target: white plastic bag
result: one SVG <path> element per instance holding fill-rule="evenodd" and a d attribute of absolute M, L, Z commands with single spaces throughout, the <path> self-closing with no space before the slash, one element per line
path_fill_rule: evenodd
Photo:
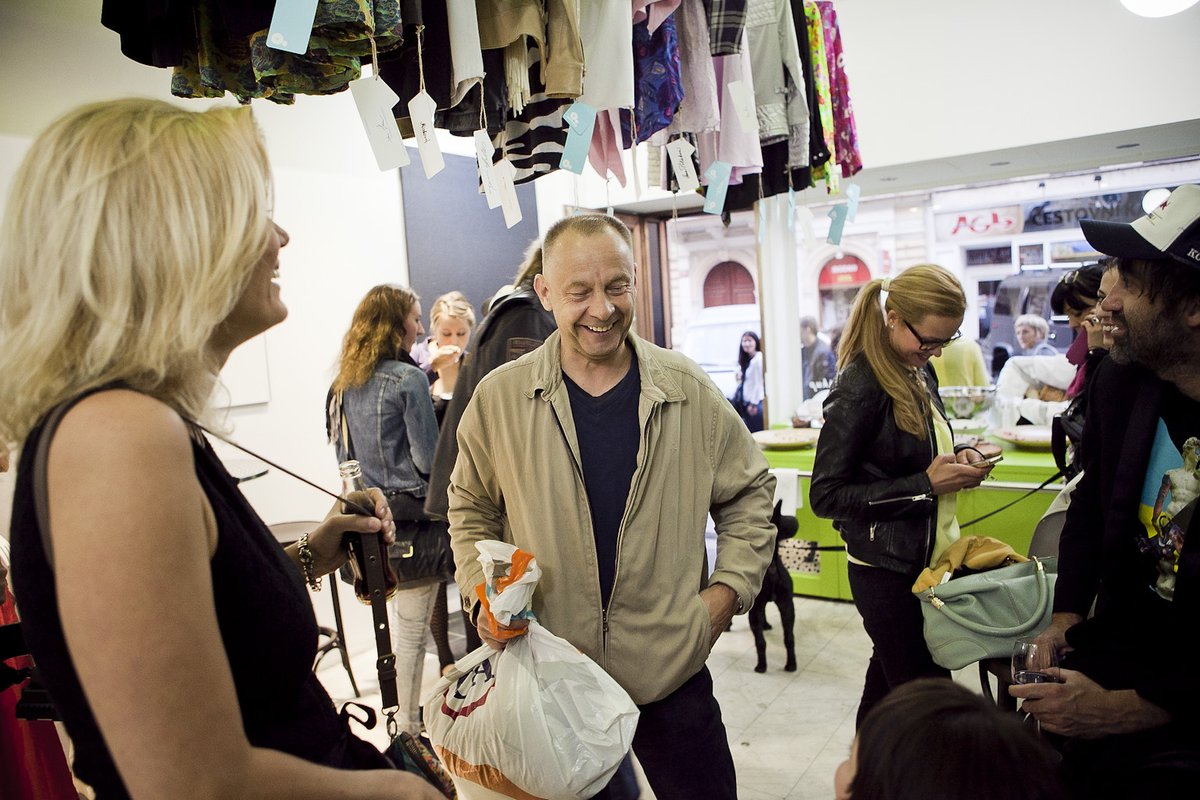
<path fill-rule="evenodd" d="M 461 659 L 447 676 L 441 679 L 424 702 L 425 725 L 436 752 L 460 789 L 460 797 L 470 798 L 472 789 L 479 787 L 508 797 L 589 798 L 606 786 L 630 748 L 639 711 L 626 692 L 592 660 L 530 618 L 528 631 L 498 652 L 485 645 Z M 530 597 L 533 583 L 519 580 L 510 586 Z M 488 600 L 494 608 L 507 606 L 504 589 Z M 480 559 L 504 555 L 493 550 Z"/>

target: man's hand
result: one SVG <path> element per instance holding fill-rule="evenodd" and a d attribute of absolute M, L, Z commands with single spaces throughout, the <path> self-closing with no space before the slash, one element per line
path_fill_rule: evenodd
<path fill-rule="evenodd" d="M 1083 621 L 1083 616 L 1069 612 L 1055 612 L 1052 616 L 1050 625 L 1038 635 L 1035 641 L 1041 645 L 1053 645 L 1059 657 L 1073 649 L 1067 644 L 1066 635 L 1067 630 Z"/>
<path fill-rule="evenodd" d="M 1136 732 L 1160 726 L 1170 721 L 1169 713 L 1139 696 L 1134 690 L 1108 691 L 1080 672 L 1066 669 L 1050 670 L 1057 672 L 1063 683 L 1013 685 L 1008 689 L 1011 696 L 1024 700 L 1021 709 L 1031 714 L 1040 722 L 1044 730 L 1074 738 L 1091 739 L 1117 734 Z"/>
<path fill-rule="evenodd" d="M 708 610 L 710 618 L 710 648 L 714 645 L 721 634 L 725 631 L 737 609 L 738 603 L 738 596 L 732 588 L 722 583 L 714 583 L 704 589 L 699 593 Z"/>
<path fill-rule="evenodd" d="M 504 649 L 509 640 L 526 633 L 528 626 L 528 619 L 514 620 L 511 625 L 506 626 L 498 622 L 487 612 L 477 605 L 475 615 L 477 632 L 482 642 L 497 651 Z M 496 629 L 492 627 L 494 622 Z"/>

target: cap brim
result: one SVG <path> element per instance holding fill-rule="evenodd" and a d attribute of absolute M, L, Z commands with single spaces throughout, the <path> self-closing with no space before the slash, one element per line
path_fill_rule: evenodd
<path fill-rule="evenodd" d="M 1080 225 L 1085 238 L 1098 252 L 1110 256 L 1128 259 L 1160 259 L 1165 257 L 1164 253 L 1139 235 L 1129 223 L 1119 223 L 1087 219 L 1082 219 Z"/>

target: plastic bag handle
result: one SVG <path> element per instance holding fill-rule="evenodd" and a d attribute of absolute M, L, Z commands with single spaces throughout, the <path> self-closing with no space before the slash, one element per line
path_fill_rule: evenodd
<path fill-rule="evenodd" d="M 1038 598 L 1037 605 L 1029 620 L 1014 626 L 1006 627 L 993 627 L 981 624 L 963 617 L 951 609 L 948 603 L 937 597 L 934 590 L 930 589 L 926 596 L 935 609 L 960 626 L 975 633 L 991 636 L 1016 636 L 1027 633 L 1035 629 L 1042 619 L 1049 604 L 1049 595 L 1048 578 L 1041 560 L 1035 558 L 1038 583 Z"/>

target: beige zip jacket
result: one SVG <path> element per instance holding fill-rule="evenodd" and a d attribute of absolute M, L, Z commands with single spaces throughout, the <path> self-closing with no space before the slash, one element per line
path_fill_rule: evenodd
<path fill-rule="evenodd" d="M 775 532 L 770 520 L 775 481 L 760 450 L 729 403 L 693 361 L 630 335 L 641 379 L 639 421 L 642 433 L 636 468 L 618 536 L 615 580 L 607 611 L 602 609 L 595 547 L 576 434 L 559 359 L 559 333 L 553 333 L 542 347 L 493 371 L 481 381 L 458 429 L 460 451 L 448 490 L 450 529 L 457 569 L 456 577 L 468 609 L 476 602 L 475 587 L 483 580 L 474 543 L 489 538 L 509 542 L 532 553 L 544 571 L 532 607 L 544 627 L 571 642 L 610 673 L 640 705 L 666 697 L 702 667 L 710 650 L 710 618 L 698 592 L 710 583 L 724 583 L 736 592 L 742 612 L 750 608 L 772 554 Z M 718 535 L 715 571 L 709 578 L 704 537 L 707 513 L 712 513 Z"/>

